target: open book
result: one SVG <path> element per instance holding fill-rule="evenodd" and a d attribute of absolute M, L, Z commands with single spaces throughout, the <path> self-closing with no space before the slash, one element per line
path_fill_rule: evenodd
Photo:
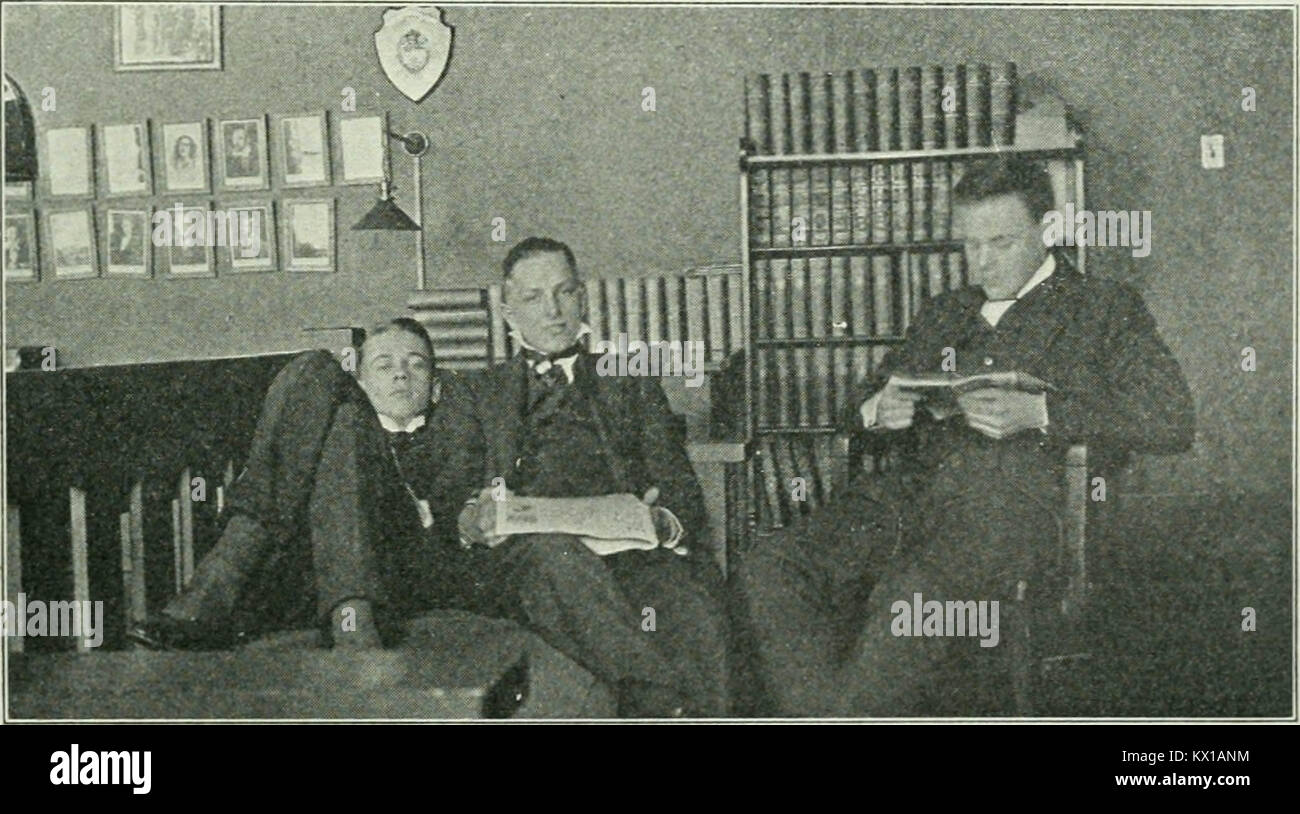
<path fill-rule="evenodd" d="M 952 373 L 895 374 L 890 378 L 889 383 L 903 390 L 922 392 L 937 389 L 947 389 L 957 394 L 988 388 L 1007 389 L 1039 394 L 1054 389 L 1050 384 L 1029 374 L 1017 371 L 1005 371 L 962 376 Z"/>
<path fill-rule="evenodd" d="M 901 390 L 926 394 L 924 400 L 936 418 L 943 418 L 957 410 L 956 396 L 985 388 L 1016 390 L 1029 393 L 1042 393 L 1056 389 L 1052 385 L 1029 374 L 1017 371 L 1003 371 L 963 376 L 953 373 L 894 374 L 888 382 Z"/>
<path fill-rule="evenodd" d="M 539 533 L 561 533 L 575 535 L 594 553 L 603 556 L 631 549 L 655 549 L 659 543 L 649 507 L 632 494 L 616 494 L 596 497 L 576 498 L 540 498 L 513 496 L 495 503 L 495 534 L 505 535 Z"/>

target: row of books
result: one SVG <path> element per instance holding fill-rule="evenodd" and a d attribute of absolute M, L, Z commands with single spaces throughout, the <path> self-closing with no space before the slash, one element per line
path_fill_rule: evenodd
<path fill-rule="evenodd" d="M 745 79 L 746 142 L 753 155 L 829 155 L 849 153 L 1012 145 L 1015 138 L 1015 64 L 1008 62 L 994 66 L 968 65 L 873 69 L 826 73 L 753 74 Z M 896 161 L 865 166 L 821 164 L 810 167 L 752 169 L 749 176 L 750 245 L 756 247 L 784 247 L 875 244 L 948 239 L 950 232 L 950 202 L 954 165 L 950 161 Z"/>
<path fill-rule="evenodd" d="M 925 251 L 871 256 L 760 259 L 754 262 L 756 308 L 756 416 L 758 429 L 832 427 L 850 405 L 856 385 L 869 376 L 889 346 L 879 340 L 900 338 L 925 299 L 965 284 L 964 258 L 960 251 Z"/>
<path fill-rule="evenodd" d="M 946 161 L 918 161 L 864 166 L 845 166 L 763 170 L 751 170 L 749 181 L 749 241 L 752 249 L 895 244 L 949 240 L 951 236 L 951 190 L 959 175 L 954 172 L 961 165 Z"/>

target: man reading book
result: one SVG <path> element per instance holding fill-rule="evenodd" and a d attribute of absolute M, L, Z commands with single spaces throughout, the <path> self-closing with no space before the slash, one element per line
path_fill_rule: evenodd
<path fill-rule="evenodd" d="M 1114 472 L 1133 453 L 1177 453 L 1191 447 L 1195 413 L 1185 379 L 1138 294 L 1126 285 L 1081 275 L 1042 241 L 1042 216 L 1054 206 L 1050 183 L 1040 167 L 1012 157 L 972 166 L 953 189 L 954 232 L 964 243 L 970 285 L 930 299 L 853 403 L 845 423 L 881 447 L 897 445 L 899 464 L 885 473 L 859 474 L 844 493 L 803 524 L 762 542 L 740 563 L 739 591 L 754 649 L 753 668 L 770 711 L 777 714 L 889 716 L 926 713 L 949 691 L 976 689 L 959 697 L 963 713 L 1001 711 L 1009 686 L 1000 647 L 979 647 L 974 638 L 900 635 L 893 607 L 918 595 L 943 602 L 1011 601 L 1022 578 L 1036 586 L 1056 581 L 1065 450 L 1074 443 L 1088 444 L 1090 475 Z M 934 375 L 969 376 L 1002 373 L 1004 378 L 935 388 Z"/>

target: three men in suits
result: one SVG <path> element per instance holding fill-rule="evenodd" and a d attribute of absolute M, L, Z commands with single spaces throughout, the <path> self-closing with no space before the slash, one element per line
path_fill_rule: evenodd
<path fill-rule="evenodd" d="M 901 635 L 895 603 L 911 604 L 915 594 L 944 603 L 1012 600 L 1020 579 L 1036 588 L 1057 581 L 1064 452 L 1072 443 L 1087 443 L 1091 476 L 1115 472 L 1133 452 L 1176 453 L 1191 447 L 1195 415 L 1186 382 L 1137 292 L 1124 285 L 1081 275 L 1044 246 L 1041 217 L 1054 206 L 1046 174 L 1032 163 L 1012 158 L 972 167 L 953 190 L 955 231 L 964 242 L 971 285 L 931 299 L 855 400 L 845 422 L 881 448 L 901 444 L 901 464 L 884 473 L 858 476 L 843 495 L 804 524 L 765 541 L 740 563 L 739 591 L 756 644 L 754 671 L 768 698 L 768 711 L 784 715 L 899 715 L 923 713 L 937 697 L 1004 674 L 998 647 L 980 647 L 975 637 Z M 984 387 L 945 403 L 900 386 L 898 375 L 949 372 L 966 375 L 1002 371 L 1026 373 L 1050 385 L 1037 391 Z M 1005 679 L 984 701 L 1008 696 Z"/>
<path fill-rule="evenodd" d="M 550 644 L 570 656 L 616 690 L 623 716 L 720 715 L 724 713 L 724 635 L 718 597 L 720 579 L 702 544 L 706 521 L 701 492 L 684 449 L 684 441 L 657 380 L 643 377 L 599 376 L 596 356 L 583 349 L 585 294 L 570 247 L 546 238 L 528 238 L 514 247 L 505 259 L 504 313 L 523 352 L 472 380 L 477 414 L 487 451 L 482 492 L 466 505 L 460 516 L 461 535 L 466 542 L 491 549 L 492 575 L 499 580 L 501 601 Z M 630 492 L 651 505 L 662 547 L 598 556 L 573 536 L 556 534 L 517 535 L 507 539 L 495 534 L 494 497 L 589 497 Z"/>
<path fill-rule="evenodd" d="M 431 342 L 422 325 L 403 317 L 373 329 L 360 348 L 355 380 L 328 351 L 312 351 L 295 358 L 278 374 L 266 397 L 243 473 L 231 486 L 227 523 L 217 544 L 201 561 L 189 586 L 156 616 L 128 634 L 148 647 L 203 648 L 232 645 L 233 631 L 320 626 L 337 646 L 379 646 L 400 636 L 400 622 L 424 609 L 473 605 L 483 583 L 477 554 L 460 547 L 454 527 L 465 484 L 479 478 L 483 452 L 459 377 L 437 372 Z"/>

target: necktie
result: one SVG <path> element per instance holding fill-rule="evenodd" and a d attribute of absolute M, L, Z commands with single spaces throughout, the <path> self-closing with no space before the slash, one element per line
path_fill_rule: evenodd
<path fill-rule="evenodd" d="M 569 379 L 564 369 L 558 362 L 577 356 L 583 350 L 579 342 L 574 344 L 558 352 L 548 353 L 529 348 L 523 348 L 522 354 L 534 373 L 547 388 L 569 384 Z"/>

